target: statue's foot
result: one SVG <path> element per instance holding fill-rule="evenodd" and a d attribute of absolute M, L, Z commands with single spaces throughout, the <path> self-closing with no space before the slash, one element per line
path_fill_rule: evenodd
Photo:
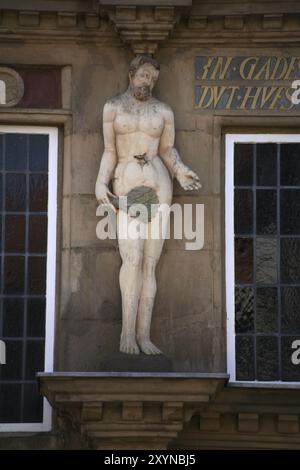
<path fill-rule="evenodd" d="M 162 354 L 162 351 L 159 350 L 150 340 L 151 339 L 140 339 L 138 338 L 137 340 L 139 345 L 142 352 L 148 355 L 155 355 Z"/>
<path fill-rule="evenodd" d="M 120 345 L 120 351 L 127 354 L 139 354 L 140 352 L 139 348 L 135 340 L 135 339 L 127 337 L 128 336 L 121 336 Z"/>

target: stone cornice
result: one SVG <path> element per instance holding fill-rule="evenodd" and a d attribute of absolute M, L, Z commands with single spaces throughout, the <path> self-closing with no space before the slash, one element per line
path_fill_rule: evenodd
<path fill-rule="evenodd" d="M 59 417 L 59 425 L 62 431 L 64 427 L 72 427 L 81 437 L 83 446 L 87 446 L 94 449 L 117 448 L 165 449 L 171 441 L 175 439 L 186 421 L 189 421 L 194 413 L 205 409 L 227 382 L 228 376 L 224 374 L 178 374 L 96 373 L 43 373 L 38 375 L 41 392 L 56 410 Z"/>
<path fill-rule="evenodd" d="M 11 2 L 11 9 L 8 9 L 8 3 L 1 3 L 0 14 L 0 42 L 31 42 L 35 41 L 51 43 L 93 43 L 117 46 L 124 44 L 132 48 L 135 53 L 146 52 L 153 53 L 158 46 L 177 47 L 194 47 L 206 45 L 233 45 L 248 46 L 250 42 L 253 46 L 264 47 L 268 45 L 298 45 L 300 41 L 300 3 L 295 1 L 281 2 L 232 1 L 226 3 L 218 1 L 195 1 L 183 0 L 173 1 L 161 0 L 143 1 L 127 0 L 128 5 L 112 0 L 95 1 L 49 0 L 38 0 L 30 2 L 31 8 L 25 7 L 23 2 L 15 0 Z"/>

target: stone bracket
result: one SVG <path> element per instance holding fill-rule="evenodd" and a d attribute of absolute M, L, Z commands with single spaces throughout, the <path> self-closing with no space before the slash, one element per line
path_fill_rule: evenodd
<path fill-rule="evenodd" d="M 166 41 L 169 37 L 175 26 L 179 21 L 183 12 L 187 9 L 187 2 L 178 2 L 180 6 L 160 5 L 144 6 L 130 5 L 100 6 L 100 15 L 107 17 L 114 25 L 117 32 L 123 43 L 130 46 L 135 54 L 144 54 L 142 53 L 154 54 L 158 46 Z"/>
<path fill-rule="evenodd" d="M 94 449 L 165 449 L 178 435 L 183 428 L 184 423 L 195 414 L 205 410 L 208 405 L 227 382 L 228 376 L 224 374 L 130 373 L 42 373 L 38 375 L 41 393 L 48 399 L 60 418 L 57 422 L 60 434 L 66 434 L 66 427 L 70 426 L 70 434 L 76 432 L 80 436 L 82 448 L 88 447 Z"/>

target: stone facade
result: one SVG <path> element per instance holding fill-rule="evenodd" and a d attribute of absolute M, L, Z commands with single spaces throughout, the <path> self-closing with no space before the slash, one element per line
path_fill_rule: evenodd
<path fill-rule="evenodd" d="M 95 231 L 97 221 L 94 187 L 103 145 L 101 111 L 107 98 L 126 90 L 128 64 L 136 52 L 153 52 L 161 65 L 160 79 L 154 92 L 158 99 L 168 103 L 174 109 L 176 129 L 176 145 L 185 162 L 198 173 L 203 186 L 200 192 L 187 196 L 177 183 L 174 189 L 174 201 L 181 203 L 190 202 L 205 204 L 205 240 L 203 249 L 195 252 L 184 251 L 183 241 L 171 240 L 166 241 L 157 272 L 159 284 L 152 325 L 152 340 L 173 362 L 173 370 L 181 372 L 226 373 L 226 328 L 224 246 L 224 159 L 223 133 L 228 130 L 265 131 L 272 129 L 296 131 L 300 123 L 299 115 L 277 110 L 259 111 L 195 110 L 195 56 L 253 56 L 261 54 L 299 56 L 300 24 L 300 6 L 297 1 L 276 3 L 262 0 L 224 2 L 215 0 L 149 1 L 74 1 L 37 0 L 29 2 L 2 0 L 0 7 L 0 38 L 1 66 L 61 67 L 62 105 L 60 109 L 7 107 L 0 109 L 0 122 L 7 124 L 53 125 L 59 127 L 59 169 L 56 321 L 55 342 L 55 370 L 66 372 L 88 372 L 104 370 L 107 357 L 117 351 L 121 325 L 121 302 L 118 281 L 120 259 L 116 241 L 98 241 Z M 281 391 L 225 387 L 205 411 L 196 409 L 169 446 L 173 448 L 238 447 L 265 448 L 300 448 L 298 390 Z M 60 418 L 55 417 L 53 433 L 30 436 L 0 436 L 0 448 L 62 448 L 68 445 Z M 78 447 L 83 444 L 75 439 L 70 446 Z"/>

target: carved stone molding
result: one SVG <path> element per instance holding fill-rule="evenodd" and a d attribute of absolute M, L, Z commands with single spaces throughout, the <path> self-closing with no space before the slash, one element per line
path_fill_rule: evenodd
<path fill-rule="evenodd" d="M 124 44 L 130 45 L 135 54 L 147 53 L 152 54 L 156 51 L 158 45 L 164 42 L 169 38 L 170 34 L 174 28 L 175 24 L 179 22 L 182 10 L 177 7 L 168 5 L 158 6 L 136 6 L 134 5 L 126 6 L 121 5 L 106 9 L 102 9 L 102 14 L 108 16 L 115 26 L 115 28 Z"/>
<path fill-rule="evenodd" d="M 185 422 L 189 421 L 194 413 L 203 411 L 227 382 L 228 376 L 224 374 L 179 374 L 173 373 L 167 374 L 139 373 L 43 373 L 38 375 L 41 393 L 46 397 L 56 411 L 59 417 L 58 424 L 61 434 L 69 435 L 75 432 L 80 436 L 82 448 L 88 447 L 94 449 L 166 449 L 182 429 Z M 70 431 L 65 431 L 68 426 Z"/>

